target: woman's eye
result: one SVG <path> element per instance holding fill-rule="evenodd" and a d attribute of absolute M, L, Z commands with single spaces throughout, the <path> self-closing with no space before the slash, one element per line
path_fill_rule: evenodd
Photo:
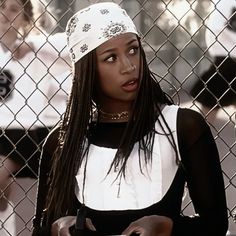
<path fill-rule="evenodd" d="M 114 62 L 116 58 L 113 54 L 112 56 L 107 57 L 105 60 L 105 61 L 110 62 Z"/>
<path fill-rule="evenodd" d="M 138 47 L 134 47 L 130 49 L 129 54 L 132 54 L 130 55 L 135 54 L 136 54 L 136 53 L 138 49 Z"/>

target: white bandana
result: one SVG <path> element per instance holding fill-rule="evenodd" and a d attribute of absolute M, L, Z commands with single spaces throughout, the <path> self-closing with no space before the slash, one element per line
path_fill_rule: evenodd
<path fill-rule="evenodd" d="M 130 17 L 127 15 L 126 11 L 116 4 L 111 2 L 102 2 L 90 6 L 79 11 L 70 18 L 67 24 L 66 30 L 67 38 L 67 42 L 71 59 L 74 63 L 81 59 L 82 57 L 108 40 L 118 35 L 125 33 L 134 33 L 138 35 L 138 33 L 134 24 Z"/>

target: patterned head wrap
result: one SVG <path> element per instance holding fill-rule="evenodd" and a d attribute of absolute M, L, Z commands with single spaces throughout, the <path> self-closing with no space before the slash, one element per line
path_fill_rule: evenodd
<path fill-rule="evenodd" d="M 69 52 L 72 62 L 76 62 L 91 51 L 99 46 L 108 40 L 118 35 L 128 32 L 138 34 L 138 33 L 134 24 L 130 17 L 127 15 L 126 11 L 116 4 L 111 2 L 102 2 L 90 6 L 79 11 L 70 18 L 67 24 L 66 30 L 67 38 L 67 43 L 69 50 Z"/>

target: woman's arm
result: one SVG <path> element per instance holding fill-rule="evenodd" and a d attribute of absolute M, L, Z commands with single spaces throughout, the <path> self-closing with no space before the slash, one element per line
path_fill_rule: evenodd
<path fill-rule="evenodd" d="M 51 162 L 52 156 L 57 146 L 57 140 L 59 129 L 60 128 L 55 128 L 54 130 L 50 132 L 43 146 L 43 148 L 40 161 L 39 172 L 39 179 L 37 193 L 36 205 L 36 209 L 35 216 L 33 222 L 33 236 L 45 236 L 50 235 L 51 228 L 51 224 L 50 226 L 46 225 L 42 225 L 43 215 L 43 211 L 44 211 L 47 193 L 48 187 L 49 187 L 47 183 L 48 176 L 51 168 Z"/>
<path fill-rule="evenodd" d="M 218 151 L 210 129 L 202 116 L 198 113 L 189 109 L 180 109 L 178 113 L 177 127 L 178 139 L 182 161 L 185 169 L 185 173 L 190 196 L 192 200 L 195 211 L 198 216 L 193 217 L 181 216 L 174 220 L 173 235 L 191 235 L 212 236 L 216 235 L 220 236 L 226 235 L 228 224 L 227 209 L 224 185 L 223 178 Z"/>

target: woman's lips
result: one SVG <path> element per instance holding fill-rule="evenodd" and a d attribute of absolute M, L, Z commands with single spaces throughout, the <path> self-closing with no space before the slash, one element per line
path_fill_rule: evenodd
<path fill-rule="evenodd" d="M 132 92 L 138 89 L 139 82 L 138 79 L 134 79 L 132 80 L 131 80 L 127 82 L 122 85 L 123 90 L 125 90 L 127 92 Z"/>

